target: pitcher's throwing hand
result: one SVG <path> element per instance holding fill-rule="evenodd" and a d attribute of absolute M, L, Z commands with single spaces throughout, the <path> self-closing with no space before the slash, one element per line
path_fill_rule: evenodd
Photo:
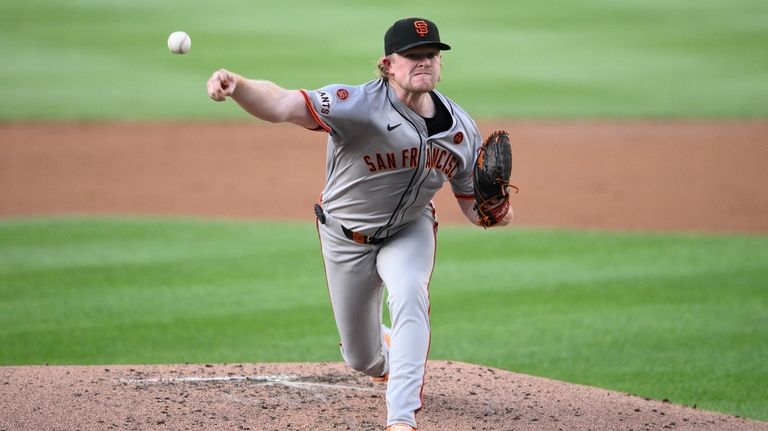
<path fill-rule="evenodd" d="M 230 72 L 224 69 L 220 69 L 214 73 L 208 81 L 207 85 L 207 89 L 209 97 L 218 102 L 225 101 L 227 97 L 232 95 L 236 87 L 237 75 Z"/>

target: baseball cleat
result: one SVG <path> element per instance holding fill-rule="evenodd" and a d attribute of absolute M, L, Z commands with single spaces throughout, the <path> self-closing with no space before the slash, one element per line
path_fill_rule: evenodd
<path fill-rule="evenodd" d="M 416 431 L 417 429 L 406 424 L 395 424 L 387 427 L 385 431 Z"/>
<path fill-rule="evenodd" d="M 371 377 L 371 380 L 375 383 L 380 384 L 387 383 L 388 381 L 388 377 L 389 377 L 388 373 L 384 375 L 377 377 Z"/>
<path fill-rule="evenodd" d="M 382 324 L 382 342 L 386 345 L 387 353 L 391 343 L 391 330 Z M 389 373 L 387 373 L 382 376 L 376 377 L 371 378 L 374 383 L 385 383 L 388 381 Z"/>
<path fill-rule="evenodd" d="M 380 384 L 387 383 L 388 381 L 388 377 L 389 377 L 388 373 L 384 375 L 377 377 L 371 377 L 371 380 L 375 383 Z"/>

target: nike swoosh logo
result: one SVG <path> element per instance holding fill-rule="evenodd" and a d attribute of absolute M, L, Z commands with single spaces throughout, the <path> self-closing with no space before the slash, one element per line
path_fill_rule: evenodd
<path fill-rule="evenodd" d="M 401 125 L 403 123 L 399 123 L 393 126 L 392 126 L 389 124 L 387 124 L 387 130 L 390 131 L 394 130 L 395 129 Z"/>

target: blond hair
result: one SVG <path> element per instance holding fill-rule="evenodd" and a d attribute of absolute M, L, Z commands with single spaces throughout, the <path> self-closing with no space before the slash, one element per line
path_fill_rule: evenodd
<path fill-rule="evenodd" d="M 385 56 L 380 58 L 378 62 L 377 67 L 376 73 L 378 77 L 379 78 L 385 81 L 388 81 L 389 77 L 389 69 L 383 62 L 384 59 L 389 59 L 390 56 Z"/>

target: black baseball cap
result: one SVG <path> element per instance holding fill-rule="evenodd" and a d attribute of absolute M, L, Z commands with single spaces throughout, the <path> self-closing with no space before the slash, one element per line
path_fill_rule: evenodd
<path fill-rule="evenodd" d="M 439 32 L 437 27 L 432 21 L 422 18 L 406 18 L 396 22 L 389 28 L 385 34 L 384 41 L 385 55 L 389 55 L 393 53 L 398 53 L 414 47 L 429 44 L 437 46 L 441 50 L 451 50 L 450 46 L 440 41 Z"/>

